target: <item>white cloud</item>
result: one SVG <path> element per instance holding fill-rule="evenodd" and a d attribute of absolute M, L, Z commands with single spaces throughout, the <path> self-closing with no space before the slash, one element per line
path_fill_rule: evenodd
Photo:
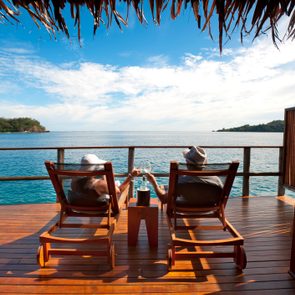
<path fill-rule="evenodd" d="M 33 53 L 31 49 L 22 48 L 18 47 L 7 47 L 2 49 L 4 50 L 2 51 L 5 51 L 9 53 L 18 54 L 23 54 L 21 55 L 27 54 L 31 54 Z"/>
<path fill-rule="evenodd" d="M 50 130 L 213 130 L 247 124 L 267 123 L 270 118 L 282 120 L 285 108 L 295 105 L 294 89 L 295 63 L 295 43 L 290 41 L 280 45 L 280 50 L 276 49 L 268 39 L 261 39 L 250 47 L 226 51 L 226 56 L 208 58 L 208 52 L 190 53 L 185 54 L 180 65 L 169 65 L 167 58 L 159 56 L 150 58 L 147 62 L 153 62 L 146 67 L 135 66 L 123 67 L 98 64 L 90 62 L 72 63 L 61 65 L 55 65 L 35 57 L 9 51 L 0 51 L 0 86 L 6 87 L 0 93 L 0 115 L 5 117 L 28 116 L 36 118 Z M 12 86 L 12 76 L 21 77 L 21 83 L 32 92 L 37 90 L 52 98 L 52 102 L 42 106 L 27 105 L 22 102 L 22 95 L 19 85 Z M 8 91 L 18 91 L 19 99 L 18 104 L 6 101 L 4 94 Z"/>
<path fill-rule="evenodd" d="M 200 55 L 194 55 L 190 53 L 186 53 L 183 59 L 184 60 L 184 64 L 188 66 L 192 66 L 196 64 L 195 63 L 203 59 L 204 58 Z"/>

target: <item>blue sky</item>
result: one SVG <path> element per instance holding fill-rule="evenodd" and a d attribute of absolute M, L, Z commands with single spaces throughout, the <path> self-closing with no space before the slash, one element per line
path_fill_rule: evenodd
<path fill-rule="evenodd" d="M 82 32 L 81 47 L 78 42 L 76 29 L 71 26 L 71 37 L 69 41 L 63 34 L 57 34 L 55 39 L 43 29 L 38 29 L 23 11 L 21 18 L 22 25 L 0 24 L 0 117 L 31 117 L 37 119 L 48 129 L 53 131 L 82 130 L 172 130 L 208 131 L 248 124 L 259 124 L 283 118 L 285 108 L 295 106 L 295 42 L 286 41 L 279 45 L 280 50 L 276 49 L 267 35 L 252 42 L 251 38 L 246 39 L 242 46 L 239 41 L 239 35 L 235 34 L 224 46 L 223 55 L 219 54 L 217 34 L 212 42 L 207 33 L 198 29 L 192 13 L 188 8 L 173 22 L 169 17 L 169 10 L 163 15 L 161 26 L 156 25 L 151 21 L 150 13 L 146 13 L 148 25 L 140 25 L 133 13 L 131 13 L 128 27 L 120 31 L 115 24 L 108 30 L 101 26 L 94 37 L 92 33 L 92 20 L 87 11 L 83 11 L 81 26 Z M 286 26 L 286 18 L 281 24 L 282 29 Z"/>

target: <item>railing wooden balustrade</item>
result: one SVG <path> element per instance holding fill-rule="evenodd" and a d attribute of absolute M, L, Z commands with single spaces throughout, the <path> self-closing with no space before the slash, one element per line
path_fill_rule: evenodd
<path fill-rule="evenodd" d="M 257 176 L 278 176 L 278 188 L 277 192 L 278 196 L 284 195 L 285 191 L 282 178 L 283 164 L 283 146 L 202 146 L 207 149 L 243 149 L 243 171 L 236 174 L 243 177 L 242 196 L 249 196 L 250 186 L 250 177 Z M 32 147 L 0 148 L 0 151 L 9 151 L 32 150 L 30 151 L 39 150 L 57 150 L 57 162 L 63 162 L 65 158 L 65 150 L 100 149 L 128 149 L 128 165 L 126 173 L 116 174 L 116 176 L 126 176 L 131 171 L 134 166 L 135 156 L 135 151 L 141 149 L 174 149 L 185 148 L 188 146 L 86 146 L 74 147 L 71 146 L 67 147 Z M 254 149 L 279 149 L 278 171 L 274 172 L 258 172 L 250 171 L 251 157 L 251 150 Z M 36 180 L 46 180 L 50 177 L 44 176 L 0 176 L 0 181 Z M 155 176 L 160 177 L 168 177 L 168 173 L 155 173 Z M 130 193 L 133 194 L 133 187 Z"/>

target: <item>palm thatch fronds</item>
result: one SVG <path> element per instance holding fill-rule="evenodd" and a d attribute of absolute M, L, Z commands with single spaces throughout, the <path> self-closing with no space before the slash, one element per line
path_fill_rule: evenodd
<path fill-rule="evenodd" d="M 175 19 L 183 9 L 192 9 L 198 26 L 203 31 L 207 29 L 211 37 L 210 19 L 215 15 L 218 19 L 219 45 L 221 51 L 222 49 L 223 39 L 225 34 L 228 38 L 235 29 L 239 28 L 242 42 L 244 36 L 253 33 L 255 38 L 269 30 L 271 31 L 273 42 L 276 45 L 280 37 L 277 26 L 280 18 L 284 16 L 289 17 L 289 24 L 285 35 L 293 40 L 295 37 L 295 0 L 149 0 L 149 4 L 153 20 L 160 25 L 162 12 L 170 5 L 170 10 L 171 18 Z M 140 23 L 147 22 L 143 10 L 143 0 L 43 0 L 39 1 L 27 0 L 0 0 L 0 22 L 18 22 L 20 17 L 20 13 L 24 10 L 28 12 L 30 16 L 38 27 L 43 26 L 50 32 L 54 34 L 57 31 L 63 31 L 69 38 L 69 31 L 63 14 L 65 9 L 70 9 L 72 19 L 74 19 L 78 29 L 78 37 L 80 41 L 80 30 L 81 16 L 80 11 L 83 5 L 87 8 L 93 17 L 94 23 L 93 32 L 95 33 L 100 24 L 106 24 L 108 28 L 114 19 L 117 25 L 121 28 L 121 25 L 127 25 L 128 21 L 128 13 L 131 6 L 134 9 Z M 126 19 L 122 16 L 115 7 L 119 2 L 125 4 L 127 15 Z"/>

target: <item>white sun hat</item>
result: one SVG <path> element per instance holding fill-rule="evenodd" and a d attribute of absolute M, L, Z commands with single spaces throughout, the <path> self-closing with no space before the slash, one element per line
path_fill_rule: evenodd
<path fill-rule="evenodd" d="M 105 164 L 106 162 L 106 161 L 99 158 L 94 154 L 85 154 L 81 159 L 81 163 L 82 167 L 80 167 L 84 170 L 88 170 L 89 171 L 97 169 L 97 170 L 102 169 L 103 169 L 103 166 L 99 164 Z"/>
<path fill-rule="evenodd" d="M 200 165 L 208 163 L 207 162 L 207 154 L 205 150 L 203 148 L 199 147 L 192 146 L 191 148 L 186 149 L 183 151 L 183 155 L 188 164 L 198 164 Z"/>

